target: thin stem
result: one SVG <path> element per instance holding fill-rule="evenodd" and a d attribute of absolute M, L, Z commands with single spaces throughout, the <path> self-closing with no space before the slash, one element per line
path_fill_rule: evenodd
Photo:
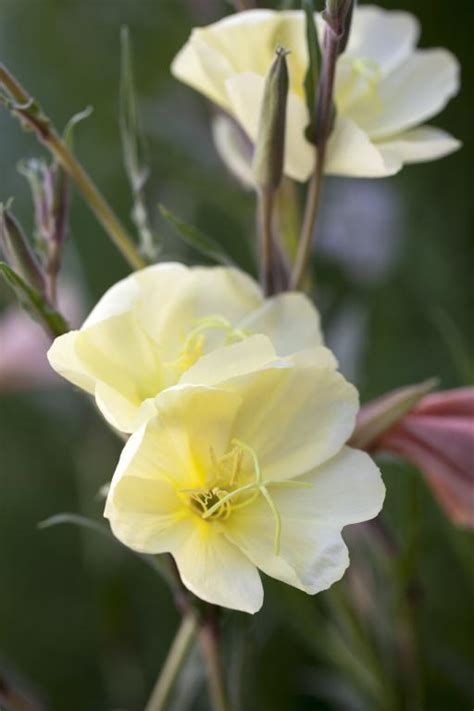
<path fill-rule="evenodd" d="M 225 684 L 221 657 L 219 652 L 218 631 L 217 619 L 213 613 L 202 623 L 199 635 L 202 650 L 206 662 L 212 711 L 230 711 Z M 214 608 L 211 612 L 215 613 Z"/>
<path fill-rule="evenodd" d="M 303 280 L 310 252 L 313 234 L 319 210 L 327 143 L 331 131 L 333 112 L 333 94 L 336 63 L 339 50 L 339 35 L 328 25 L 325 32 L 325 41 L 322 74 L 318 94 L 316 112 L 316 146 L 315 169 L 308 188 L 308 194 L 300 240 L 295 264 L 290 283 L 290 289 L 300 289 Z"/>
<path fill-rule="evenodd" d="M 272 295 L 275 289 L 273 269 L 274 257 L 272 229 L 272 219 L 274 199 L 274 192 L 270 189 L 261 188 L 258 192 L 258 221 L 260 244 L 260 279 L 263 290 L 266 296 Z"/>
<path fill-rule="evenodd" d="M 247 11 L 248 10 L 255 9 L 256 5 L 255 0 L 234 0 L 234 5 L 237 12 Z"/>
<path fill-rule="evenodd" d="M 164 711 L 168 702 L 178 676 L 183 666 L 196 635 L 198 625 L 196 615 L 188 612 L 183 618 L 168 655 L 145 709 L 145 711 Z"/>
<path fill-rule="evenodd" d="M 40 113 L 32 99 L 5 67 L 0 64 L 0 85 L 4 86 L 15 102 L 8 107 L 28 126 L 33 130 L 42 144 L 47 148 L 73 180 L 101 224 L 114 243 L 133 268 L 138 269 L 144 267 L 145 263 L 133 241 L 105 199 L 81 165 L 58 134 L 49 119 Z"/>

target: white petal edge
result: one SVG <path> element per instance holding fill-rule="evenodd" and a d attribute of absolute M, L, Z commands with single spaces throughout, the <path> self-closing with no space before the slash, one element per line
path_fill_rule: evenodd
<path fill-rule="evenodd" d="M 51 366 L 57 373 L 70 382 L 80 388 L 93 395 L 95 390 L 96 379 L 88 370 L 77 355 L 75 348 L 75 344 L 79 331 L 72 331 L 56 338 L 47 353 L 47 358 Z"/>
<path fill-rule="evenodd" d="M 463 144 L 448 133 L 435 127 L 425 125 L 408 131 L 406 131 L 385 141 L 377 142 L 377 146 L 381 152 L 388 151 L 392 154 L 396 154 L 404 163 L 413 163 L 430 161 L 444 157 L 458 150 Z"/>

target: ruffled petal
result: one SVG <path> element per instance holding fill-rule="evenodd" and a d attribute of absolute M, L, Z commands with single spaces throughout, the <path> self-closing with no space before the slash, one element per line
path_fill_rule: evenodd
<path fill-rule="evenodd" d="M 229 539 L 234 542 L 257 567 L 268 575 L 311 594 L 325 590 L 342 577 L 349 564 L 348 552 L 339 530 L 322 526 L 313 521 L 301 521 L 299 517 L 291 519 L 285 517 L 283 512 L 279 555 L 275 554 L 274 546 L 275 538 L 275 521 L 267 503 L 260 497 L 258 501 L 239 511 L 235 512 L 226 524 L 225 532 Z"/>
<path fill-rule="evenodd" d="M 384 500 L 385 490 L 379 469 L 368 454 L 345 446 L 337 455 L 299 479 L 310 484 L 309 488 L 286 488 L 280 491 L 276 489 L 273 498 L 283 518 L 298 519 L 307 522 L 315 522 L 319 526 L 341 528 L 346 525 L 372 519 L 380 512 Z"/>

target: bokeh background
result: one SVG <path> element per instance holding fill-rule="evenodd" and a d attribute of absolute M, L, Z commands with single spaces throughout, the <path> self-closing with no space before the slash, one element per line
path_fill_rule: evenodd
<path fill-rule="evenodd" d="M 46 708 L 58 711 L 141 710 L 179 621 L 170 595 L 158 576 L 118 543 L 69 525 L 39 531 L 37 523 L 58 512 L 71 511 L 100 520 L 102 505 L 98 490 L 112 475 L 121 445 L 81 394 L 53 380 L 24 386 L 0 373 L 0 678 L 26 690 Z M 417 470 L 388 460 L 382 466 L 388 493 L 384 515 L 398 549 L 390 556 L 359 527 L 349 532 L 355 558 L 354 574 L 315 599 L 266 580 L 267 603 L 254 619 L 238 614 L 225 616 L 226 667 L 243 709 L 266 709 L 462 711 L 474 703 L 474 562 L 472 534 L 456 529 L 446 520 Z M 413 0 L 404 6 L 422 20 L 422 46 L 445 46 L 457 53 L 463 68 L 464 88 L 435 122 L 465 142 L 463 150 L 439 162 L 408 167 L 391 179 L 368 181 L 328 180 L 314 261 L 318 301 L 328 339 L 339 356 L 345 373 L 358 384 L 363 401 L 396 386 L 438 375 L 444 389 L 468 383 L 472 348 L 473 209 L 472 186 L 473 145 L 472 36 L 474 29 L 471 1 Z M 95 112 L 75 133 L 78 154 L 123 219 L 128 221 L 130 196 L 122 164 L 117 115 L 121 24 L 129 25 L 134 43 L 136 78 L 152 176 L 147 189 L 151 207 L 160 201 L 219 240 L 244 269 L 254 269 L 254 199 L 227 174 L 213 146 L 208 123 L 213 110 L 205 100 L 171 78 L 168 65 L 194 25 L 211 22 L 231 11 L 230 3 L 217 0 L 0 0 L 0 57 L 39 99 L 60 128 L 76 112 L 91 104 Z M 127 267 L 78 196 L 74 196 L 63 284 L 86 311 L 110 284 L 127 273 Z M 15 168 L 20 158 L 42 155 L 42 149 L 3 110 L 0 114 L 0 200 L 15 197 L 15 212 L 31 233 L 33 222 L 29 190 Z M 175 709 L 207 709 L 201 666 L 195 653 L 175 701 Z M 164 254 L 199 262 L 199 256 L 182 250 L 154 210 L 155 229 L 166 238 Z M 30 351 L 24 367 L 34 371 L 45 355 L 41 341 Z M 5 316 L 13 300 L 0 285 L 0 308 Z M 384 1 L 388 9 L 402 5 Z"/>

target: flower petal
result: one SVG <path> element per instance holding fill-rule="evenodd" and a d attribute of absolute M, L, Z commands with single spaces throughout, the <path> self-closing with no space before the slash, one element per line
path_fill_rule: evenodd
<path fill-rule="evenodd" d="M 397 173 L 402 166 L 402 162 L 395 152 L 391 152 L 388 148 L 382 152 L 377 145 L 372 142 L 365 131 L 358 127 L 355 122 L 346 117 L 340 116 L 336 120 L 335 126 L 328 143 L 327 160 L 325 171 L 328 174 L 358 177 L 384 177 Z"/>
<path fill-rule="evenodd" d="M 367 454 L 345 447 L 338 455 L 299 480 L 312 484 L 311 488 L 269 487 L 272 499 L 281 519 L 281 535 L 279 556 L 274 553 L 275 524 L 274 517 L 267 503 L 261 497 L 253 503 L 235 512 L 226 524 L 225 531 L 231 541 L 236 543 L 261 570 L 274 577 L 311 593 L 325 589 L 341 577 L 349 562 L 346 548 L 339 531 L 346 525 L 371 519 L 378 514 L 382 506 L 385 490 L 378 468 Z"/>
<path fill-rule="evenodd" d="M 304 294 L 297 292 L 289 292 L 272 297 L 266 300 L 259 309 L 250 314 L 238 324 L 239 328 L 256 333 L 262 333 L 269 337 L 278 355 L 285 356 L 310 347 L 322 345 L 323 339 L 320 327 L 320 319 L 319 314 L 313 304 Z"/>
<path fill-rule="evenodd" d="M 405 163 L 411 163 L 428 161 L 443 157 L 457 150 L 461 147 L 462 143 L 449 134 L 437 128 L 426 125 L 411 130 L 405 131 L 399 135 L 376 144 L 382 154 L 387 150 L 396 155 Z"/>
<path fill-rule="evenodd" d="M 343 57 L 370 60 L 377 63 L 384 75 L 396 68 L 409 54 L 416 45 L 420 31 L 419 24 L 416 18 L 408 12 L 400 11 L 387 11 L 375 6 L 358 6 L 354 13 L 348 45 Z"/>
<path fill-rule="evenodd" d="M 158 264 L 145 268 L 121 280 L 108 289 L 96 305 L 81 328 L 86 328 L 106 319 L 120 314 L 130 310 L 140 297 L 141 293 L 157 284 L 161 287 L 162 297 L 165 300 L 170 298 L 170 291 L 172 286 L 180 281 L 188 270 L 184 265 L 173 262 Z"/>
<path fill-rule="evenodd" d="M 95 393 L 95 398 L 97 406 L 108 423 L 117 430 L 124 433 L 133 433 L 147 418 L 141 415 L 141 411 L 146 412 L 144 405 L 137 407 L 136 402 L 130 400 L 115 389 L 103 382 L 96 382 Z M 144 402 L 148 403 L 149 399 Z"/>
<path fill-rule="evenodd" d="M 363 98 L 351 106 L 347 115 L 367 132 L 372 139 L 380 139 L 388 138 L 427 120 L 442 110 L 450 98 L 456 94 L 459 88 L 459 65 L 455 56 L 445 49 L 429 49 L 415 51 L 398 68 L 379 83 L 377 104 L 380 110 L 374 111 L 373 98 L 368 101 Z"/>
<path fill-rule="evenodd" d="M 311 488 L 276 489 L 272 496 L 283 518 L 298 519 L 309 522 L 313 521 L 322 526 L 341 528 L 346 525 L 373 519 L 381 510 L 385 494 L 385 488 L 378 468 L 369 455 L 364 452 L 345 446 L 337 455 L 300 479 L 311 484 Z"/>
<path fill-rule="evenodd" d="M 47 353 L 48 360 L 52 368 L 63 377 L 75 385 L 89 393 L 94 394 L 96 380 L 94 375 L 81 360 L 78 356 L 75 349 L 76 342 L 79 331 L 70 331 L 70 332 L 56 338 Z"/>
<path fill-rule="evenodd" d="M 260 288 L 254 279 L 238 269 L 226 267 L 192 267 L 187 270 L 187 274 L 173 290 L 172 297 L 164 310 L 162 303 L 167 285 L 156 282 L 153 290 L 147 291 L 147 298 L 143 301 L 138 318 L 142 326 L 158 345 L 165 361 L 176 358 L 185 338 L 196 326 L 199 319 L 216 315 L 227 320 L 231 324 L 237 323 L 249 312 L 260 306 L 264 298 Z M 217 333 L 215 342 L 211 332 L 206 338 L 205 346 L 209 350 L 222 341 L 222 333 Z"/>
<path fill-rule="evenodd" d="M 188 535 L 181 545 L 177 546 L 173 552 L 183 584 L 200 598 L 214 604 L 251 613 L 257 612 L 263 604 L 263 587 L 257 569 L 244 553 L 211 524 L 197 520 L 193 526 L 189 525 Z"/>
<path fill-rule="evenodd" d="M 358 393 L 334 368 L 333 361 L 325 356 L 327 349 L 315 348 L 312 354 L 312 365 L 292 365 L 291 359 L 278 361 L 255 373 L 231 379 L 220 386 L 237 393 L 242 397 L 242 405 L 235 420 L 233 435 L 255 450 L 265 479 L 288 479 L 304 474 L 336 454 L 349 437 L 353 429 L 358 405 Z M 318 350 L 321 354 L 321 367 L 317 366 Z"/>
<path fill-rule="evenodd" d="M 261 498 L 255 503 L 233 514 L 226 524 L 225 532 L 229 539 L 236 544 L 258 568 L 270 576 L 312 594 L 325 590 L 342 577 L 349 564 L 348 551 L 341 536 L 340 531 L 311 522 L 285 518 L 282 521 L 281 541 L 279 555 L 274 554 L 274 538 L 275 520 L 266 502 Z"/>
<path fill-rule="evenodd" d="M 285 143 L 285 150 L 284 173 L 298 181 L 306 181 L 309 177 L 314 168 L 314 147 L 305 139 L 305 129 L 309 121 L 307 108 L 304 100 L 291 91 L 288 95 Z M 231 107 L 231 112 L 243 127 L 252 141 L 256 141 L 260 112 L 263 98 L 265 77 L 254 72 L 249 71 L 244 73 L 233 76 L 227 80 L 226 85 Z"/>
<path fill-rule="evenodd" d="M 96 379 L 105 383 L 131 401 L 138 407 L 143 399 L 152 396 L 160 390 L 161 381 L 160 362 L 153 343 L 140 326 L 132 310 L 107 319 L 78 332 L 75 341 L 75 351 L 77 356 L 87 369 Z"/>
<path fill-rule="evenodd" d="M 147 479 L 136 476 L 126 476 L 114 485 L 113 493 L 109 493 L 106 506 L 105 516 L 109 519 L 113 533 L 121 542 L 134 550 L 150 554 L 168 552 L 180 543 L 185 533 L 184 529 L 187 517 L 173 487 L 165 481 Z"/>
<path fill-rule="evenodd" d="M 188 384 L 213 386 L 243 374 L 257 371 L 276 359 L 276 352 L 271 342 L 266 336 L 256 335 L 238 343 L 218 349 L 200 358 L 197 363 L 185 372 L 180 380 L 180 384 Z"/>
<path fill-rule="evenodd" d="M 118 483 L 128 476 L 157 481 L 166 481 L 173 485 L 190 487 L 202 485 L 211 461 L 210 450 L 211 445 L 217 457 L 227 450 L 235 415 L 240 405 L 240 397 L 232 392 L 199 386 L 176 386 L 163 391 L 155 400 L 156 413 L 129 438 L 123 450 L 112 480 L 109 495 L 111 499 Z"/>
<path fill-rule="evenodd" d="M 252 147 L 250 142 L 236 122 L 229 116 L 220 112 L 212 121 L 212 133 L 215 146 L 220 156 L 230 173 L 237 178 L 244 189 L 255 190 L 255 181 L 252 169 Z"/>

